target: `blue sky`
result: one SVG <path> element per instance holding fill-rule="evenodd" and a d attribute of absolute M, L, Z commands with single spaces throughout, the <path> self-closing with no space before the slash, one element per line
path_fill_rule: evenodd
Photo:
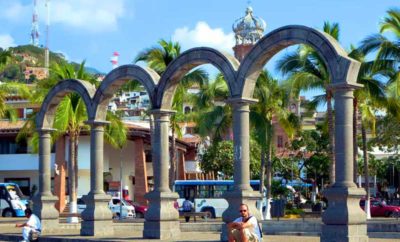
<path fill-rule="evenodd" d="M 111 70 L 110 57 L 114 51 L 120 52 L 119 65 L 131 63 L 139 51 L 155 45 L 160 38 L 179 41 L 185 49 L 201 46 L 209 46 L 232 53 L 232 47 L 234 40 L 231 28 L 234 21 L 243 16 L 248 1 L 230 0 L 204 0 L 200 1 L 186 0 L 51 0 L 51 21 L 49 45 L 52 51 L 63 53 L 70 61 L 80 62 L 86 58 L 87 65 L 106 73 Z M 267 24 L 266 33 L 281 26 L 292 24 L 299 24 L 317 28 L 321 28 L 325 20 L 339 23 L 341 28 L 341 43 L 346 49 L 351 44 L 358 44 L 365 36 L 378 32 L 378 25 L 390 7 L 400 7 L 399 0 L 279 0 L 254 0 L 250 3 L 254 10 L 254 14 L 264 19 Z M 28 44 L 31 25 L 33 0 L 0 0 L 0 8 L 3 12 L 0 16 L 0 47 L 5 47 Z M 44 4 L 45 0 L 37 0 L 39 8 L 40 30 L 41 35 L 40 42 L 44 45 L 45 13 Z"/>

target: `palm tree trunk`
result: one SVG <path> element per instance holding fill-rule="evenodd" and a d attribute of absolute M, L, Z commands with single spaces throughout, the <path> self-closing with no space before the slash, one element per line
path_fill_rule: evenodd
<path fill-rule="evenodd" d="M 353 101 L 353 164 L 354 168 L 353 173 L 354 173 L 353 178 L 355 183 L 357 183 L 358 163 L 357 165 L 358 154 L 357 135 L 357 131 L 358 113 L 358 102 L 357 98 L 354 98 Z"/>
<path fill-rule="evenodd" d="M 369 219 L 371 218 L 370 209 L 370 197 L 369 180 L 368 161 L 367 145 L 366 130 L 364 125 L 362 123 L 362 135 L 363 149 L 364 165 L 365 183 L 366 197 L 365 206 L 365 210 L 367 214 L 367 219 Z"/>
<path fill-rule="evenodd" d="M 170 181 L 170 189 L 172 189 L 174 184 L 176 171 L 176 147 L 175 132 L 175 128 L 173 127 L 171 128 L 172 132 L 172 137 L 170 153 L 170 166 L 169 175 Z"/>
<path fill-rule="evenodd" d="M 69 196 L 69 212 L 72 213 L 77 213 L 77 195 L 76 176 L 77 176 L 75 168 L 77 163 L 76 156 L 76 146 L 75 144 L 76 136 L 74 132 L 70 132 L 69 143 L 69 155 L 68 170 L 68 174 Z M 76 217 L 69 217 L 67 221 L 70 223 L 78 223 L 78 218 Z"/>
<path fill-rule="evenodd" d="M 261 200 L 259 204 L 259 210 L 261 214 L 263 214 L 262 212 L 264 197 L 264 191 L 263 191 L 265 176 L 265 170 L 266 158 L 265 160 L 266 153 L 264 149 L 262 148 L 260 156 L 261 160 L 260 180 L 260 184 L 259 191 L 261 195 Z"/>
<path fill-rule="evenodd" d="M 270 215 L 271 206 L 270 204 L 272 196 L 271 190 L 272 176 L 272 161 L 271 157 L 272 149 L 271 151 L 272 145 L 272 121 L 271 119 L 267 125 L 267 138 L 266 143 L 267 147 L 266 148 L 267 168 L 266 178 L 267 182 L 267 187 L 266 202 L 266 206 L 264 214 L 264 218 L 267 220 L 271 220 L 271 213 Z"/>
<path fill-rule="evenodd" d="M 76 137 L 74 141 L 75 149 L 74 156 L 74 160 L 75 180 L 75 192 L 76 190 L 75 199 L 77 196 L 78 182 L 79 172 L 78 157 L 78 153 L 79 137 L 79 133 L 81 132 L 77 132 L 75 137 Z"/>
<path fill-rule="evenodd" d="M 329 172 L 330 186 L 332 186 L 335 182 L 335 146 L 334 141 L 335 143 L 334 132 L 333 114 L 332 107 L 332 98 L 331 93 L 329 90 L 327 93 L 327 111 L 328 119 L 329 139 L 329 157 L 331 162 L 330 163 L 330 174 Z"/>

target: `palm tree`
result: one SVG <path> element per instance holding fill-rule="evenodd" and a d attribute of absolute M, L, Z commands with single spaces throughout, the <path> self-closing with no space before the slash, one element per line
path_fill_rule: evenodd
<path fill-rule="evenodd" d="M 386 16 L 380 25 L 380 34 L 374 34 L 364 39 L 361 43 L 360 50 L 364 53 L 369 53 L 377 51 L 376 59 L 381 60 L 391 60 L 400 61 L 400 9 L 396 8 L 392 8 L 387 11 L 388 16 Z M 393 40 L 391 40 L 382 34 L 388 32 L 394 36 Z"/>
<path fill-rule="evenodd" d="M 230 105 L 226 105 L 222 102 L 227 99 L 229 95 L 229 92 L 227 84 L 222 74 L 218 74 L 214 80 L 201 86 L 199 93 L 194 94 L 190 97 L 190 101 L 197 110 L 198 111 L 194 112 L 190 118 L 196 122 L 197 133 L 204 138 L 210 135 L 212 142 L 217 142 L 222 141 L 231 130 L 232 124 L 232 109 Z"/>
<path fill-rule="evenodd" d="M 355 59 L 361 63 L 360 70 L 358 74 L 357 83 L 363 84 L 363 88 L 359 89 L 354 92 L 354 106 L 355 110 L 353 116 L 353 128 L 356 128 L 358 114 L 357 109 L 361 114 L 361 124 L 362 144 L 364 164 L 365 181 L 366 197 L 366 206 L 367 218 L 371 218 L 369 202 L 370 197 L 369 180 L 369 166 L 368 161 L 367 138 L 366 133 L 368 128 L 374 136 L 375 132 L 376 116 L 375 114 L 378 108 L 382 108 L 386 103 L 384 88 L 381 81 L 377 78 L 379 71 L 374 68 L 374 62 L 365 62 L 365 55 L 358 49 L 353 48 L 348 57 Z"/>
<path fill-rule="evenodd" d="M 173 99 L 172 110 L 178 111 L 171 116 L 170 123 L 172 138 L 170 153 L 170 187 L 172 187 L 176 174 L 176 136 L 181 137 L 181 133 L 179 125 L 184 119 L 183 104 L 186 100 L 186 90 L 194 84 L 196 83 L 201 86 L 208 78 L 207 74 L 202 69 L 196 69 L 183 77 L 178 86 Z M 135 63 L 142 61 L 146 62 L 148 66 L 154 70 L 160 75 L 164 73 L 167 67 L 173 60 L 179 56 L 181 52 L 181 48 L 179 43 L 170 41 L 168 42 L 162 39 L 157 43 L 160 45 L 144 50 L 138 54 L 134 61 Z"/>
<path fill-rule="evenodd" d="M 27 87 L 28 86 L 15 82 L 9 82 L 5 83 L 0 83 L 0 119 L 4 118 L 9 120 L 13 122 L 17 120 L 17 114 L 15 109 L 6 104 L 7 98 L 7 96 L 17 95 L 23 98 L 27 97 L 29 95 L 30 91 Z"/>
<path fill-rule="evenodd" d="M 264 184 L 265 164 L 267 164 L 267 206 L 265 210 L 265 218 L 270 220 L 269 206 L 269 202 L 271 198 L 272 159 L 272 142 L 274 129 L 273 122 L 274 117 L 287 133 L 290 139 L 294 137 L 293 126 L 289 121 L 290 120 L 289 116 L 291 115 L 288 109 L 289 96 L 286 90 L 280 87 L 277 80 L 274 79 L 267 71 L 263 71 L 257 80 L 254 92 L 254 96 L 258 99 L 258 103 L 251 106 L 250 115 L 251 122 L 255 135 L 255 139 L 259 144 L 261 148 L 261 163 L 260 184 Z M 261 187 L 259 192 L 262 192 Z"/>
<path fill-rule="evenodd" d="M 7 64 L 10 60 L 12 56 L 12 55 L 10 50 L 4 50 L 0 48 L 0 72 L 4 70 L 3 69 Z"/>
<path fill-rule="evenodd" d="M 330 173 L 329 177 L 331 186 L 335 181 L 335 158 L 334 153 L 335 149 L 334 144 L 334 132 L 333 111 L 332 102 L 333 94 L 329 87 L 331 82 L 328 70 L 322 58 L 311 46 L 302 45 L 294 52 L 286 55 L 278 61 L 277 68 L 285 75 L 289 74 L 289 81 L 294 90 L 298 93 L 302 90 L 306 90 L 321 89 L 325 91 L 324 95 L 315 96 L 311 103 L 317 106 L 326 101 L 327 109 L 327 115 L 329 131 L 329 144 L 330 142 L 329 156 L 331 161 L 330 166 Z M 329 22 L 324 22 L 323 31 L 338 40 L 340 31 L 339 26 L 337 23 L 330 24 Z"/>
<path fill-rule="evenodd" d="M 78 173 L 79 169 L 78 164 L 78 153 L 79 137 L 82 130 L 88 130 L 89 128 L 85 122 L 87 119 L 87 114 L 85 105 L 83 99 L 76 93 L 71 93 L 64 97 L 58 106 L 55 115 L 53 127 L 57 130 L 56 137 L 66 135 L 69 137 L 69 147 L 68 170 L 69 177 L 68 182 L 70 198 L 70 213 L 77 213 L 77 199 L 78 177 Z M 95 83 L 94 78 L 84 70 L 85 62 L 84 60 L 76 71 L 74 66 L 70 64 L 62 65 L 55 64 L 53 67 L 53 72 L 58 80 L 71 79 L 76 79 L 87 80 Z M 78 222 L 77 218 L 72 217 L 70 221 L 73 222 Z"/>

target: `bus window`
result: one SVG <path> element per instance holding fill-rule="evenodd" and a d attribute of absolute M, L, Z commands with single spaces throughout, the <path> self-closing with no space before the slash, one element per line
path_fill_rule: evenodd
<path fill-rule="evenodd" d="M 205 185 L 200 185 L 198 190 L 198 194 L 197 194 L 196 198 L 206 198 L 210 197 L 209 188 L 209 186 Z"/>
<path fill-rule="evenodd" d="M 251 184 L 252 189 L 255 191 L 259 191 L 259 186 L 260 188 L 259 184 Z"/>
<path fill-rule="evenodd" d="M 213 197 L 218 198 L 222 198 L 223 194 L 228 190 L 228 186 L 226 185 L 216 185 L 214 186 L 213 187 Z"/>

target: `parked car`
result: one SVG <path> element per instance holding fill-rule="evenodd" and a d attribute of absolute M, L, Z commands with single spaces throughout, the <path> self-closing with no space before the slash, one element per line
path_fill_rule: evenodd
<path fill-rule="evenodd" d="M 125 200 L 122 200 L 122 218 L 133 218 L 136 216 L 135 212 L 135 208 Z M 120 215 L 120 199 L 117 197 L 113 197 L 110 201 L 108 205 L 113 214 L 113 218 L 121 216 Z M 83 211 L 86 207 L 86 205 L 82 198 L 78 198 L 77 203 L 77 209 L 78 213 L 82 213 Z"/>
<path fill-rule="evenodd" d="M 135 209 L 133 206 L 123 199 L 122 200 L 122 218 L 136 218 Z M 109 207 L 111 210 L 113 214 L 113 217 L 120 217 L 121 207 L 121 202 L 120 198 L 116 197 L 114 197 L 110 200 L 109 205 Z"/>
<path fill-rule="evenodd" d="M 144 214 L 145 214 L 148 208 L 148 206 L 142 205 L 138 204 L 140 203 L 134 202 L 131 200 L 126 200 L 128 203 L 132 205 L 135 209 L 136 217 L 139 218 L 144 218 Z"/>
<path fill-rule="evenodd" d="M 400 206 L 396 206 L 388 205 L 383 201 L 381 201 L 377 199 L 370 199 L 370 208 L 371 216 L 374 217 L 387 217 L 396 216 L 400 215 Z M 365 199 L 361 199 L 360 202 L 360 206 L 364 211 L 365 209 Z"/>

